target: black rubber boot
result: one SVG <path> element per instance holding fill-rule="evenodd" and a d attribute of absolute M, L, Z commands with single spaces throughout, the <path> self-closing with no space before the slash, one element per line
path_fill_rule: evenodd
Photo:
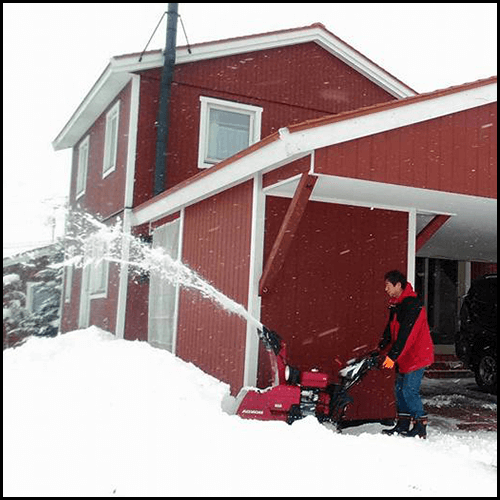
<path fill-rule="evenodd" d="M 427 436 L 426 429 L 428 421 L 427 415 L 414 420 L 414 425 L 412 429 L 401 433 L 402 436 L 407 437 L 417 437 L 421 438 L 426 439 Z"/>
<path fill-rule="evenodd" d="M 398 414 L 396 426 L 390 429 L 386 429 L 382 430 L 382 434 L 388 435 L 399 434 L 403 432 L 407 432 L 409 429 L 411 421 L 411 415 L 402 413 Z"/>

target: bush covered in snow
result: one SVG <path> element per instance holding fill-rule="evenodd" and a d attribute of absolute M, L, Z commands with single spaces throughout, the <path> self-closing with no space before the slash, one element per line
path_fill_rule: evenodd
<path fill-rule="evenodd" d="M 63 268 L 59 264 L 62 260 L 62 247 L 60 243 L 56 243 L 49 248 L 45 248 L 43 252 L 31 251 L 11 261 L 4 259 L 3 295 L 4 348 L 16 346 L 32 335 L 46 337 L 53 337 L 58 333 L 60 318 L 60 303 Z"/>

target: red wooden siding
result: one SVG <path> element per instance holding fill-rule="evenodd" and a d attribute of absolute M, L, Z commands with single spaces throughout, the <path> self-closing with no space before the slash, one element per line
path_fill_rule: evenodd
<path fill-rule="evenodd" d="M 319 111 L 323 114 L 335 114 L 344 111 L 396 99 L 391 95 L 315 43 L 311 42 L 303 44 L 252 52 L 176 66 L 175 81 L 202 89 L 207 88 L 236 95 L 252 97 L 265 102 L 280 103 L 302 108 Z M 281 120 L 277 127 L 281 127 L 285 124 Z"/>
<path fill-rule="evenodd" d="M 99 214 L 104 219 L 122 210 L 124 205 L 129 126 L 130 112 L 131 87 L 130 83 L 120 92 L 118 96 L 99 117 L 89 131 L 90 136 L 89 149 L 88 172 L 85 193 L 76 203 L 93 214 Z M 102 175 L 106 121 L 106 114 L 115 104 L 120 99 L 117 162 L 116 169 L 103 179 Z M 76 171 L 78 163 L 78 144 L 73 151 L 73 167 L 71 185 L 71 202 L 75 203 L 76 176 Z M 89 134 L 85 134 L 82 138 L 83 139 Z"/>
<path fill-rule="evenodd" d="M 114 333 L 116 328 L 116 318 L 118 297 L 119 277 L 120 266 L 115 263 L 109 263 L 109 273 L 107 297 L 103 298 L 90 299 L 90 306 L 89 325 L 95 325 L 107 331 Z"/>
<path fill-rule="evenodd" d="M 81 284 L 82 270 L 74 267 L 73 272 L 72 281 L 71 298 L 70 302 L 66 303 L 63 298 L 60 328 L 62 332 L 68 332 L 78 328 L 78 324 L 80 301 Z"/>
<path fill-rule="evenodd" d="M 391 101 L 395 98 L 314 43 L 305 44 L 177 65 L 175 69 L 172 88 L 167 163 L 167 188 L 171 187 L 200 172 L 197 166 L 200 112 L 200 95 L 223 99 L 263 107 L 261 138 L 267 137 L 282 127 L 315 118 L 377 103 Z M 156 130 L 155 123 L 158 105 L 160 70 L 156 69 L 142 73 L 141 79 L 139 124 L 137 146 L 136 180 L 134 190 L 134 207 L 151 198 L 154 174 Z"/>
<path fill-rule="evenodd" d="M 124 338 L 128 340 L 137 340 L 148 341 L 148 309 L 149 287 L 149 279 L 146 272 L 142 275 L 137 273 L 131 268 L 129 268 L 125 314 L 125 321 Z M 149 224 L 142 224 L 144 225 L 134 227 L 132 231 L 132 236 L 145 241 L 150 240 Z"/>
<path fill-rule="evenodd" d="M 262 296 L 262 322 L 279 333 L 287 341 L 290 364 L 300 369 L 318 368 L 336 376 L 338 369 L 347 361 L 376 347 L 387 320 L 387 299 L 384 289 L 383 275 L 390 269 L 397 268 L 407 271 L 407 230 L 408 218 L 406 213 L 339 205 L 310 201 L 292 243 L 284 265 L 269 292 Z M 392 399 L 392 381 L 385 372 L 376 371 L 363 384 L 364 394 L 350 412 L 350 418 L 389 418 L 394 408 L 387 406 Z M 290 200 L 268 197 L 266 204 L 266 225 L 264 259 L 268 257 Z M 258 385 L 263 388 L 270 383 L 263 356 Z"/>
<path fill-rule="evenodd" d="M 155 124 L 157 117 L 159 102 L 159 94 L 161 74 L 159 70 L 153 70 L 141 74 L 137 138 L 136 165 L 135 171 L 133 204 L 136 206 L 152 198 L 153 192 L 155 165 L 156 139 L 157 135 Z M 170 175 L 170 167 L 168 164 L 167 169 L 167 176 Z M 172 91 L 171 98 L 171 103 L 175 99 Z M 170 122 L 172 122 L 172 117 L 170 114 Z M 172 129 L 170 126 L 169 135 Z"/>
<path fill-rule="evenodd" d="M 497 273 L 497 263 L 472 262 L 471 265 L 471 279 L 475 279 L 485 274 L 492 274 Z"/>
<path fill-rule="evenodd" d="M 289 163 L 282 167 L 276 169 L 264 174 L 262 182 L 263 188 L 265 188 L 279 182 L 303 173 L 309 171 L 311 164 L 311 157 L 310 155 L 295 161 Z"/>
<path fill-rule="evenodd" d="M 136 275 L 129 275 L 127 291 L 127 306 L 124 312 L 125 316 L 125 325 L 124 338 L 128 340 L 137 340 L 148 341 L 148 308 L 149 284 L 146 279 L 142 280 Z"/>
<path fill-rule="evenodd" d="M 246 308 L 248 301 L 250 254 L 251 214 L 253 186 L 252 182 L 248 182 L 185 209 L 183 237 L 182 261 L 206 280 L 229 297 Z M 208 373 L 230 384 L 233 393 L 237 392 L 242 385 L 243 380 L 246 332 L 246 322 L 234 314 L 230 314 L 195 291 L 181 289 L 177 346 L 177 355 L 184 359 L 191 361 Z"/>
<path fill-rule="evenodd" d="M 109 268 L 108 292 L 107 297 L 99 298 L 91 298 L 90 302 L 89 321 L 89 325 L 95 325 L 108 331 L 115 332 L 116 324 L 116 315 L 118 295 L 119 277 L 119 266 L 114 263 L 110 263 Z M 73 270 L 71 300 L 67 303 L 63 303 L 61 323 L 61 331 L 66 332 L 74 330 L 79 328 L 79 316 L 81 293 L 81 288 L 82 268 L 76 268 Z"/>
<path fill-rule="evenodd" d="M 82 140 L 89 136 L 89 153 L 85 194 L 75 201 L 76 180 L 78 164 L 78 151 L 79 143 L 73 150 L 73 165 L 71 178 L 70 197 L 72 206 L 81 208 L 99 219 L 114 225 L 116 221 L 116 215 L 120 216 L 123 210 L 124 205 L 131 99 L 131 86 L 129 83 L 118 95 L 100 116 L 89 130 L 82 138 Z M 98 326 L 106 330 L 114 332 L 116 327 L 116 321 L 119 279 L 119 266 L 115 264 L 110 264 L 109 271 L 108 293 L 106 298 L 90 299 L 90 307 L 89 324 Z M 117 160 L 116 169 L 103 178 L 102 173 L 105 141 L 106 113 L 120 100 Z M 69 331 L 78 327 L 81 287 L 81 269 L 75 269 L 73 275 L 73 284 L 70 303 L 63 304 L 62 331 Z"/>
<path fill-rule="evenodd" d="M 315 157 L 315 171 L 320 173 L 450 192 L 493 198 L 497 198 L 496 130 L 496 103 L 490 104 L 404 127 L 317 150 Z"/>
<path fill-rule="evenodd" d="M 116 316 L 117 312 L 120 265 L 116 263 L 110 262 L 108 274 L 108 287 L 106 297 L 94 298 L 90 298 L 89 313 L 89 325 L 95 325 L 106 330 L 114 333 L 116 328 Z M 73 267 L 71 298 L 69 303 L 62 302 L 61 332 L 71 331 L 79 328 L 79 316 L 81 295 L 82 267 Z M 116 223 L 117 217 L 112 217 L 109 221 L 110 226 Z"/>

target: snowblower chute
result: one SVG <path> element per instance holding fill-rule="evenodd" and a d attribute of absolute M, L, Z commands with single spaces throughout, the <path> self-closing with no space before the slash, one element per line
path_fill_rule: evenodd
<path fill-rule="evenodd" d="M 281 420 L 291 424 L 296 420 L 312 415 L 316 417 L 319 422 L 329 422 L 338 426 L 344 415 L 347 405 L 353 400 L 348 394 L 349 389 L 363 378 L 371 369 L 379 367 L 380 356 L 378 351 L 374 351 L 362 358 L 351 360 L 339 372 L 339 383 L 333 383 L 327 374 L 313 369 L 309 371 L 301 371 L 288 365 L 286 357 L 286 345 L 277 333 L 263 326 L 258 331 L 259 336 L 269 354 L 275 377 L 275 386 L 265 389 L 243 388 L 237 397 L 237 407 L 236 414 L 243 418 L 263 420 Z"/>

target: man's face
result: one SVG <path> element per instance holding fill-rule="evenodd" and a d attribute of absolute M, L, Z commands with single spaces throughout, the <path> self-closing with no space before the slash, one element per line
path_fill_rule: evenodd
<path fill-rule="evenodd" d="M 385 292 L 392 298 L 396 298 L 400 296 L 402 292 L 402 288 L 401 283 L 397 282 L 395 286 L 389 281 L 385 281 Z"/>

